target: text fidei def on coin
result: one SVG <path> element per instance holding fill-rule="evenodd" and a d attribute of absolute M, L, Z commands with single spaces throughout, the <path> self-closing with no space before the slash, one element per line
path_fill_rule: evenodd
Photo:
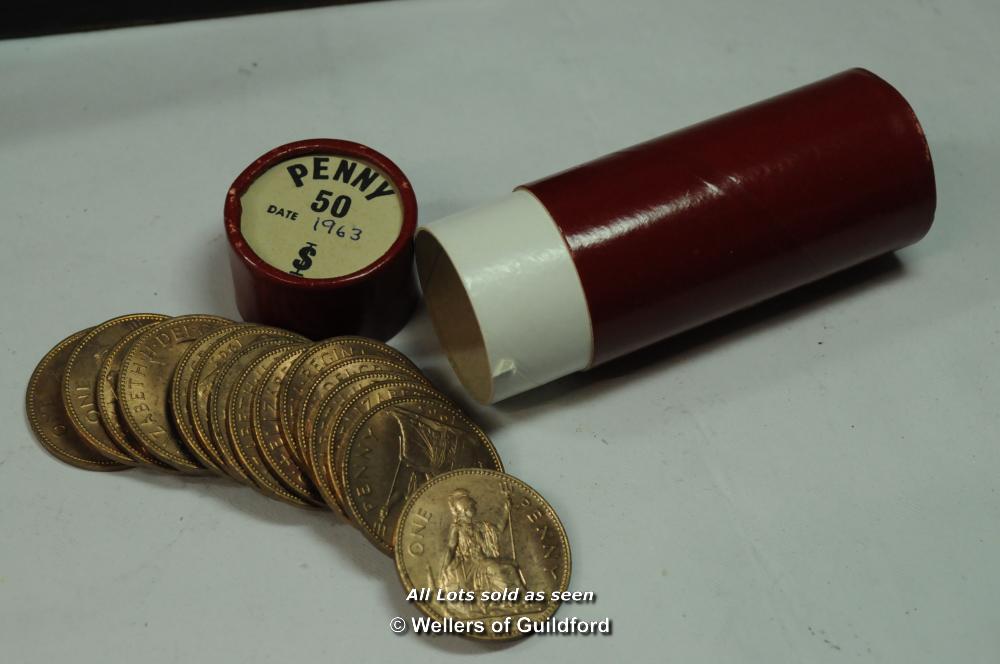
<path fill-rule="evenodd" d="M 506 588 L 502 590 L 490 591 L 483 591 L 479 594 L 465 589 L 447 591 L 441 588 L 425 588 L 411 588 L 406 597 L 407 601 L 427 602 L 433 600 L 441 602 L 474 602 L 478 600 L 482 602 L 518 602 L 522 600 L 521 588 Z M 548 600 L 559 602 L 592 603 L 597 599 L 593 591 L 553 591 L 549 592 L 524 590 L 523 601 L 528 602 L 542 602 Z"/>

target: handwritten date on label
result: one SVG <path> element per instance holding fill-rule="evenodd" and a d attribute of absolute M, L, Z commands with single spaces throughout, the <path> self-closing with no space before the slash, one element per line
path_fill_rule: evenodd
<path fill-rule="evenodd" d="M 361 239 L 362 233 L 362 229 L 356 226 L 347 227 L 345 224 L 337 224 L 334 219 L 322 219 L 318 216 L 313 225 L 313 231 L 320 231 L 320 225 L 326 230 L 327 234 L 342 238 L 348 238 L 353 241 L 357 241 Z"/>
<path fill-rule="evenodd" d="M 312 226 L 313 232 L 321 232 L 325 231 L 327 235 L 334 235 L 340 238 L 345 238 L 355 241 L 360 241 L 364 230 L 355 225 L 340 224 L 333 218 L 324 218 L 317 216 Z M 274 204 L 268 204 L 267 209 L 268 214 L 278 216 L 293 221 L 299 221 L 299 213 L 294 210 L 284 208 Z M 346 208 L 350 209 L 350 199 L 344 195 L 337 199 L 347 199 Z M 337 214 L 332 207 L 331 212 L 336 217 L 342 217 L 344 214 Z M 320 196 L 331 193 L 324 190 L 320 192 Z"/>

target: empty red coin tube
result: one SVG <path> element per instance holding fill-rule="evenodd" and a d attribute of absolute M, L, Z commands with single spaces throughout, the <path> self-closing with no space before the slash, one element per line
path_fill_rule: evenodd
<path fill-rule="evenodd" d="M 349 334 L 385 340 L 394 335 L 410 317 L 418 298 L 413 265 L 413 238 L 417 221 L 417 206 L 412 187 L 402 171 L 385 156 L 365 146 L 337 139 L 312 139 L 282 145 L 257 159 L 238 176 L 228 192 L 224 213 L 237 306 L 244 320 L 291 329 L 313 339 Z"/>
<path fill-rule="evenodd" d="M 896 89 L 870 71 L 855 69 L 519 187 L 500 201 L 435 222 L 417 232 L 416 249 L 418 271 L 435 329 L 461 382 L 479 402 L 489 403 L 612 359 L 871 258 L 906 246 L 924 237 L 932 222 L 937 197 L 929 148 L 914 112 Z"/>

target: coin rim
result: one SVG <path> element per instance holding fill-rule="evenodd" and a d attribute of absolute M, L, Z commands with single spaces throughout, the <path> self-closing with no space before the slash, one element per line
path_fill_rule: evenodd
<path fill-rule="evenodd" d="M 399 376 L 400 380 L 407 380 L 414 379 L 415 383 L 422 384 L 436 390 L 425 375 L 416 368 L 408 369 L 404 366 L 393 363 L 391 359 L 378 356 L 354 356 L 327 366 L 316 378 L 304 394 L 298 409 L 298 416 L 293 424 L 292 438 L 305 454 L 304 459 L 305 464 L 311 468 L 310 449 L 309 445 L 312 435 L 305 435 L 305 428 L 316 420 L 324 405 L 329 394 L 338 393 L 358 376 L 376 374 Z M 357 373 L 340 380 L 340 385 L 321 400 L 311 418 L 307 418 L 306 409 L 312 396 L 330 373 L 353 363 L 370 361 L 370 357 L 387 360 L 387 366 Z M 398 367 L 400 371 L 394 371 Z"/>

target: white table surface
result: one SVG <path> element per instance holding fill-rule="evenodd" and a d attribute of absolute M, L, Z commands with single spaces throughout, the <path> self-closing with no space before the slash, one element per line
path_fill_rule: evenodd
<path fill-rule="evenodd" d="M 431 0 L 381 3 L 0 42 L 0 262 L 0 343 L 5 357 L 0 385 L 0 576 L 0 660 L 7 662 L 436 662 L 470 654 L 485 660 L 732 662 L 995 662 L 1000 660 L 1000 346 L 999 5 L 993 0 L 495 2 Z M 326 516 L 281 505 L 221 480 L 182 479 L 143 472 L 93 474 L 65 466 L 44 453 L 29 432 L 22 401 L 27 378 L 39 358 L 64 335 L 116 315 L 141 311 L 235 315 L 220 213 L 232 177 L 258 155 L 282 142 L 319 135 L 357 140 L 388 154 L 411 177 L 425 222 L 502 194 L 525 181 L 860 64 L 895 83 L 914 106 L 930 140 L 940 189 L 937 220 L 928 238 L 899 256 L 705 331 L 491 408 L 470 408 L 489 431 L 509 470 L 537 487 L 559 511 L 573 543 L 573 589 L 596 591 L 595 604 L 563 606 L 558 616 L 611 617 L 611 637 L 546 636 L 498 650 L 458 639 L 390 635 L 389 618 L 417 614 L 403 599 L 393 565 L 350 528 Z M 461 395 L 422 313 L 394 341 L 454 395 Z"/>

